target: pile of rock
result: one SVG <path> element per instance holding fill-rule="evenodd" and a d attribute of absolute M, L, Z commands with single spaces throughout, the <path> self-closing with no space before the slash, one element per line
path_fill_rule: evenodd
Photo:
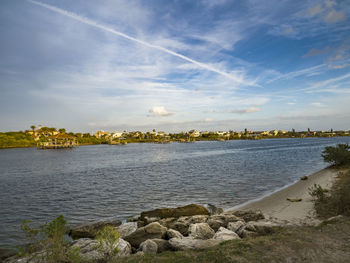
<path fill-rule="evenodd" d="M 224 241 L 238 239 L 271 233 L 279 225 L 275 223 L 265 220 L 263 214 L 258 211 L 238 211 L 224 212 L 211 206 L 211 213 L 203 206 L 193 204 L 183 207 L 158 209 L 141 213 L 141 217 L 135 217 L 123 224 L 117 221 L 91 224 L 79 226 L 70 231 L 70 235 L 74 238 L 80 238 L 71 243 L 71 246 L 80 248 L 82 256 L 93 262 L 102 262 L 107 254 L 103 251 L 97 249 L 98 241 L 94 239 L 96 232 L 106 225 L 113 225 L 120 234 L 120 238 L 115 245 L 118 249 L 118 257 L 125 256 L 135 253 L 159 253 L 169 250 L 194 250 L 203 249 L 215 246 Z"/>

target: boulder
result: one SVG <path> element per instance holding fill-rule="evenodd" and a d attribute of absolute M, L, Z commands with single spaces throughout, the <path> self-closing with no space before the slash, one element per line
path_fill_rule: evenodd
<path fill-rule="evenodd" d="M 221 227 L 220 227 L 218 231 L 219 232 L 216 232 L 213 238 L 213 239 L 218 240 L 222 240 L 224 241 L 229 240 L 240 239 L 240 237 L 234 232 L 225 228 Z"/>
<path fill-rule="evenodd" d="M 72 242 L 71 246 L 80 248 L 81 255 L 84 259 L 85 260 L 91 262 L 105 262 L 106 254 L 108 252 L 105 248 L 101 251 L 99 248 L 99 241 L 87 238 L 82 238 Z M 116 243 L 115 243 L 114 247 L 118 247 L 118 252 L 115 257 L 120 257 L 127 256 L 131 254 L 131 245 L 126 241 L 121 238 L 120 237 Z"/>
<path fill-rule="evenodd" d="M 172 248 L 169 243 L 168 240 L 160 239 L 152 239 L 152 241 L 153 241 L 157 244 L 158 248 L 157 252 L 160 253 L 164 252 L 165 251 L 172 250 Z"/>
<path fill-rule="evenodd" d="M 206 223 L 197 223 L 195 224 L 190 224 L 188 232 L 189 232 L 189 236 L 194 239 L 209 239 L 213 237 L 215 233 L 215 231 Z"/>
<path fill-rule="evenodd" d="M 269 234 L 274 232 L 276 228 L 281 227 L 281 225 L 273 222 L 266 221 L 262 221 L 254 222 L 253 221 L 249 224 L 253 226 L 255 230 L 254 231 L 261 235 L 264 235 Z M 246 229 L 249 230 L 251 229 Z"/>
<path fill-rule="evenodd" d="M 183 235 L 188 235 L 188 228 L 190 224 L 189 219 L 188 217 L 181 217 L 179 218 L 173 218 L 161 219 L 159 222 L 159 223 L 167 228 L 170 228 L 176 230 L 182 234 Z"/>
<path fill-rule="evenodd" d="M 203 240 L 198 239 L 194 239 L 187 237 L 181 239 L 175 238 L 169 239 L 169 243 L 173 250 L 200 250 L 209 248 L 217 245 L 221 243 L 223 241 L 211 239 Z"/>
<path fill-rule="evenodd" d="M 121 221 L 119 220 L 115 220 L 111 221 L 104 221 L 89 223 L 80 225 L 73 228 L 69 231 L 69 235 L 74 239 L 85 238 L 95 238 L 98 231 L 102 230 L 105 226 L 112 226 L 116 227 L 121 225 Z"/>
<path fill-rule="evenodd" d="M 16 250 L 8 248 L 0 248 L 0 262 L 1 262 L 7 258 L 14 256 L 17 254 Z"/>
<path fill-rule="evenodd" d="M 209 216 L 205 215 L 194 215 L 196 216 L 192 216 L 185 219 L 184 217 L 184 221 L 187 221 L 190 226 L 190 224 L 201 223 L 205 223 L 207 220 Z"/>
<path fill-rule="evenodd" d="M 166 218 L 175 217 L 173 218 L 178 218 L 182 216 L 204 215 L 209 215 L 209 214 L 208 210 L 204 207 L 199 205 L 193 204 L 191 204 L 186 206 L 175 208 L 164 208 L 143 212 L 141 214 L 141 220 L 144 220 L 145 217 L 152 218 L 150 217 Z"/>
<path fill-rule="evenodd" d="M 250 210 L 244 211 L 246 210 L 239 210 L 235 211 L 227 212 L 224 214 L 229 214 L 234 215 L 238 217 L 243 219 L 243 220 L 247 222 L 252 221 L 257 221 L 265 218 L 262 212 L 258 210 L 256 211 Z"/>
<path fill-rule="evenodd" d="M 219 231 L 217 230 L 221 227 L 225 227 L 226 225 L 226 224 L 223 220 L 210 218 L 207 220 L 207 224 L 215 231 Z"/>
<path fill-rule="evenodd" d="M 158 248 L 157 244 L 153 241 L 149 239 L 145 241 L 143 241 L 140 245 L 139 250 L 145 253 L 146 254 L 156 254 L 158 250 Z"/>
<path fill-rule="evenodd" d="M 245 223 L 244 221 L 238 221 L 236 222 L 229 222 L 227 226 L 227 229 L 232 230 L 230 231 L 236 232 L 242 227 L 246 224 Z"/>
<path fill-rule="evenodd" d="M 210 215 L 215 215 L 223 213 L 223 209 L 221 208 L 216 207 L 216 206 L 211 204 L 207 204 L 207 208 L 209 212 Z"/>
<path fill-rule="evenodd" d="M 175 238 L 179 238 L 179 239 L 183 238 L 183 236 L 180 232 L 173 229 L 168 229 L 166 233 L 166 238 L 168 239 Z"/>
<path fill-rule="evenodd" d="M 138 227 L 138 223 L 136 222 L 130 222 L 123 224 L 119 226 L 116 228 L 118 232 L 119 232 L 121 237 L 124 238 L 124 237 L 129 235 L 136 231 Z"/>
<path fill-rule="evenodd" d="M 124 239 L 130 243 L 133 247 L 137 248 L 142 242 L 147 240 L 148 239 L 162 238 L 166 235 L 167 228 L 161 225 L 157 222 L 156 222 L 149 224 L 144 227 L 139 228 L 134 232 L 129 235 L 124 237 Z"/>

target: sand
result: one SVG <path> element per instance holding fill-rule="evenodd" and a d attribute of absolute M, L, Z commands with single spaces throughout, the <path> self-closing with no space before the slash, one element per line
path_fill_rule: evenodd
<path fill-rule="evenodd" d="M 326 189 L 330 189 L 337 177 L 339 170 L 332 168 L 326 168 L 308 176 L 308 180 L 301 180 L 290 186 L 274 193 L 260 200 L 245 204 L 234 210 L 258 210 L 262 211 L 266 218 L 271 220 L 288 222 L 288 223 L 297 225 L 310 224 L 317 224 L 318 220 L 316 216 L 312 199 L 309 193 L 309 188 L 316 184 L 317 184 Z M 296 199 L 303 199 L 298 202 L 291 202 L 287 200 L 287 198 Z"/>

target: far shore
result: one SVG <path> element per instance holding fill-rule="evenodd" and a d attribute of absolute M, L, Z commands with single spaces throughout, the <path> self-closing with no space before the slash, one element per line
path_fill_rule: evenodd
<path fill-rule="evenodd" d="M 325 189 L 330 189 L 338 176 L 339 169 L 328 167 L 308 176 L 306 180 L 301 180 L 289 186 L 271 194 L 259 200 L 247 202 L 247 203 L 234 207 L 232 210 L 260 210 L 265 216 L 268 219 L 280 221 L 285 221 L 297 225 L 317 223 L 313 200 L 309 192 L 309 188 L 315 185 L 319 185 Z M 294 200 L 288 202 L 287 198 Z"/>

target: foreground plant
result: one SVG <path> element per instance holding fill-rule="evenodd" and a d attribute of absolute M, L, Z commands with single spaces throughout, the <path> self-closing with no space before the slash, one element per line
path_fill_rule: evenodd
<path fill-rule="evenodd" d="M 73 248 L 69 247 L 69 243 L 66 238 L 65 235 L 67 228 L 66 221 L 62 215 L 60 215 L 50 223 L 46 223 L 36 228 L 30 225 L 31 221 L 25 220 L 22 225 L 21 229 L 25 234 L 26 238 L 29 243 L 24 249 L 22 248 L 19 249 L 19 256 L 26 256 L 31 257 L 35 259 L 42 260 L 46 262 L 67 262 L 78 263 L 84 261 L 80 254 L 80 248 Z"/>
<path fill-rule="evenodd" d="M 350 146 L 347 144 L 339 144 L 335 147 L 329 146 L 325 148 L 322 154 L 322 156 L 325 162 L 331 163 L 333 165 L 338 166 L 350 164 Z"/>
<path fill-rule="evenodd" d="M 99 248 L 101 252 L 105 253 L 107 259 L 110 259 L 117 255 L 118 251 L 117 243 L 120 237 L 120 235 L 118 231 L 112 226 L 105 226 L 104 228 L 97 233 L 97 238 L 99 242 L 99 244 L 98 248 Z"/>

